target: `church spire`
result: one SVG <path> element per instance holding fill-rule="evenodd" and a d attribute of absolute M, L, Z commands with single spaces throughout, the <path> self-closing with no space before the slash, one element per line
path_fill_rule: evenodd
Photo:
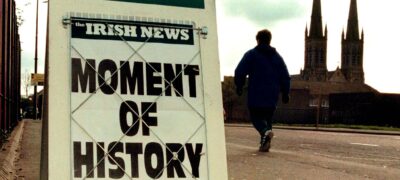
<path fill-rule="evenodd" d="M 313 0 L 313 5 L 311 19 L 310 30 L 309 37 L 314 38 L 322 38 L 323 36 L 323 31 L 321 9 L 321 0 Z"/>
<path fill-rule="evenodd" d="M 305 39 L 307 39 L 308 35 L 308 28 L 306 23 L 305 32 Z"/>
<path fill-rule="evenodd" d="M 359 34 L 358 18 L 357 5 L 357 1 L 355 0 L 351 0 L 351 2 L 350 6 L 348 22 L 347 27 L 346 40 L 358 40 L 360 39 Z"/>
<path fill-rule="evenodd" d="M 322 19 L 321 12 L 321 0 L 313 0 L 313 4 L 311 18 L 310 28 L 308 30 L 306 25 L 305 38 L 305 52 L 304 69 L 301 73 L 302 78 L 307 81 L 319 81 L 321 82 L 326 81 L 328 72 L 327 69 L 327 35 L 328 31 L 327 29 L 327 25 L 325 25 L 325 32 L 323 29 Z"/>
<path fill-rule="evenodd" d="M 363 59 L 364 32 L 362 29 L 361 36 L 361 40 L 359 33 L 358 17 L 357 10 L 357 0 L 351 0 L 350 8 L 349 13 L 349 17 L 347 27 L 346 37 L 344 38 L 342 33 L 342 61 L 341 66 L 343 74 L 349 82 L 360 83 L 364 83 Z"/>

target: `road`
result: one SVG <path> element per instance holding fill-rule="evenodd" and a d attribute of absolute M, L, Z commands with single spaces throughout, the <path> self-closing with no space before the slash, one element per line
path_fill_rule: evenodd
<path fill-rule="evenodd" d="M 249 127 L 234 127 L 226 126 L 226 142 L 227 150 L 229 179 L 248 180 L 283 179 L 394 179 L 400 179 L 400 136 L 377 135 L 363 134 L 310 131 L 274 129 L 275 136 L 272 143 L 272 147 L 269 153 L 258 153 L 259 136 L 253 128 Z"/>
<path fill-rule="evenodd" d="M 379 135 L 348 133 L 342 133 L 296 130 L 274 129 L 275 136 L 272 143 L 272 147 L 270 153 L 258 153 L 259 136 L 253 128 L 249 127 L 243 127 L 225 126 L 229 180 L 236 180 L 305 179 L 322 179 L 326 180 L 335 179 L 391 179 L 395 180 L 400 179 L 400 136 Z M 20 146 L 19 154 L 16 163 L 16 175 L 17 179 L 38 179 L 39 175 L 41 121 L 35 121 L 29 120 L 24 122 L 24 130 Z"/>

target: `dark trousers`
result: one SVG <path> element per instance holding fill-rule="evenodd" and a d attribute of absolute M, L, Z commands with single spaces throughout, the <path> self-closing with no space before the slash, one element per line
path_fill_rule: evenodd
<path fill-rule="evenodd" d="M 250 108 L 249 106 L 250 118 L 255 128 L 260 134 L 262 137 L 266 132 L 267 131 L 272 130 L 272 117 L 274 113 L 276 108 L 275 107 L 259 108 Z"/>

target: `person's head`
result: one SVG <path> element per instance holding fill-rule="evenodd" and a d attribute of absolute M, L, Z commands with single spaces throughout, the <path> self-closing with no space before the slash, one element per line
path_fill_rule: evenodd
<path fill-rule="evenodd" d="M 272 36 L 271 32 L 269 30 L 265 29 L 262 30 L 261 30 L 257 33 L 256 38 L 257 42 L 260 46 L 260 44 L 265 44 L 270 45 L 271 40 Z"/>

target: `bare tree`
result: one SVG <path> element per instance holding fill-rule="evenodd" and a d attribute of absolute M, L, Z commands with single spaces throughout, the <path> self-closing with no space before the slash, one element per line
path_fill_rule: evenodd
<path fill-rule="evenodd" d="M 24 23 L 23 15 L 22 15 L 24 11 L 23 10 L 23 6 L 24 7 L 30 6 L 31 4 L 31 2 L 28 2 L 24 4 L 23 3 L 22 7 L 17 6 L 16 11 L 17 21 L 17 25 L 20 26 Z"/>
<path fill-rule="evenodd" d="M 22 77 L 23 89 L 25 90 L 26 96 L 27 98 L 29 95 L 29 90 L 31 86 L 31 79 L 29 71 L 26 69 L 25 68 L 25 72 L 23 76 Z"/>

